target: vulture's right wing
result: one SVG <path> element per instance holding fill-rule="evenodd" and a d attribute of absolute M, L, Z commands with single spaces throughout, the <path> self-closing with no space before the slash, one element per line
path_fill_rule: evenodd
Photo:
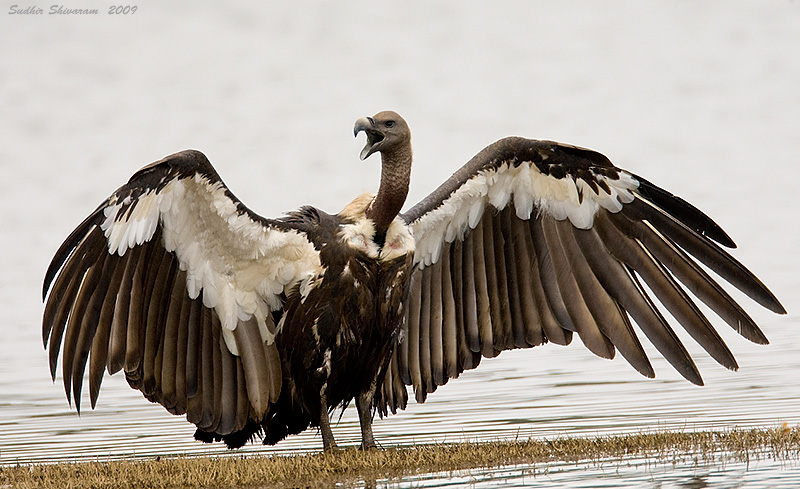
<path fill-rule="evenodd" d="M 549 341 L 567 345 L 575 332 L 593 353 L 611 359 L 617 350 L 640 373 L 653 378 L 653 370 L 629 318 L 633 319 L 645 336 L 683 376 L 695 384 L 703 384 L 695 364 L 645 288 L 644 283 L 663 306 L 714 359 L 729 369 L 737 369 L 735 358 L 680 282 L 745 337 L 760 344 L 768 341 L 749 315 L 696 263 L 695 258 L 769 310 L 785 313 L 777 299 L 753 274 L 716 244 L 733 247 L 734 243 L 715 222 L 692 205 L 637 176 L 614 167 L 605 156 L 590 150 L 547 141 L 507 138 L 484 149 L 429 196 L 403 215 L 416 240 L 415 268 L 405 309 L 405 330 L 376 403 L 382 414 L 405 406 L 405 384 L 412 385 L 420 403 L 438 386 L 479 364 L 481 356 L 492 357 L 504 350 L 530 347 Z"/>
<path fill-rule="evenodd" d="M 279 396 L 282 380 L 279 356 L 274 341 L 276 331 L 272 313 L 281 309 L 283 291 L 319 268 L 319 255 L 305 233 L 286 221 L 267 220 L 248 210 L 227 188 L 204 155 L 196 151 L 183 151 L 141 169 L 79 225 L 58 250 L 46 274 L 43 291 L 46 302 L 43 323 L 43 340 L 49 348 L 51 374 L 54 379 L 60 351 L 65 391 L 79 410 L 84 371 L 88 361 L 91 404 L 94 408 L 105 368 L 112 374 L 124 368 L 128 383 L 174 414 L 184 414 L 203 430 L 223 435 L 242 429 L 249 419 L 259 422 Z"/>

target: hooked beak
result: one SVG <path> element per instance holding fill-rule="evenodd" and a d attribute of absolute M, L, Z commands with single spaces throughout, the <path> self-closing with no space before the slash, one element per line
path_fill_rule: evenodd
<path fill-rule="evenodd" d="M 354 127 L 354 136 L 357 136 L 359 132 L 364 131 L 367 136 L 366 144 L 360 154 L 360 159 L 363 160 L 380 149 L 380 144 L 384 139 L 385 135 L 375 128 L 374 120 L 369 117 L 362 117 L 357 120 Z"/>

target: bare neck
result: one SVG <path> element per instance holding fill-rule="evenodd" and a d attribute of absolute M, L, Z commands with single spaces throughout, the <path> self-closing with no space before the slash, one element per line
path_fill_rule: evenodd
<path fill-rule="evenodd" d="M 399 213 L 405 202 L 408 193 L 412 158 L 411 146 L 386 154 L 382 152 L 382 169 L 380 186 L 376 198 L 366 211 L 366 216 L 374 222 L 376 234 L 381 235 L 385 233 L 391 223 Z"/>

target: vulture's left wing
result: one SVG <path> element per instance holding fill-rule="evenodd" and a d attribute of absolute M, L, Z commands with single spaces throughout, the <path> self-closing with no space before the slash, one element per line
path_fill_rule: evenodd
<path fill-rule="evenodd" d="M 124 369 L 129 384 L 174 414 L 182 414 L 205 431 L 225 435 L 242 429 L 249 419 L 259 422 L 279 396 L 282 380 L 279 353 L 273 340 L 277 329 L 273 315 L 282 309 L 282 293 L 319 267 L 319 256 L 307 234 L 287 220 L 268 220 L 250 211 L 230 192 L 205 156 L 198 151 L 185 151 L 167 157 L 140 170 L 80 224 L 59 248 L 45 276 L 43 294 L 46 301 L 43 322 L 43 340 L 49 348 L 51 374 L 55 380 L 58 357 L 61 352 L 64 388 L 79 409 L 84 373 L 88 362 L 90 398 L 94 407 L 104 370 L 114 373 Z"/>
<path fill-rule="evenodd" d="M 606 157 L 594 151 L 548 141 L 506 138 L 484 149 L 429 196 L 403 215 L 416 241 L 415 266 L 406 307 L 405 331 L 375 404 L 382 413 L 406 406 L 405 384 L 412 385 L 420 403 L 441 384 L 478 365 L 481 356 L 493 357 L 508 349 L 533 347 L 548 341 L 567 345 L 575 332 L 589 349 L 601 357 L 612 358 L 617 350 L 639 372 L 651 378 L 655 374 L 630 321 L 631 317 L 649 340 L 683 376 L 693 383 L 703 384 L 695 364 L 643 285 L 647 286 L 663 306 L 716 361 L 730 369 L 737 369 L 737 362 L 712 325 L 682 287 L 681 283 L 741 334 L 756 343 L 767 343 L 766 337 L 748 315 L 695 260 L 702 263 L 763 306 L 777 313 L 785 312 L 778 300 L 754 275 L 719 246 L 735 247 L 734 243 L 716 223 L 692 205 L 641 178 L 613 166 Z"/>

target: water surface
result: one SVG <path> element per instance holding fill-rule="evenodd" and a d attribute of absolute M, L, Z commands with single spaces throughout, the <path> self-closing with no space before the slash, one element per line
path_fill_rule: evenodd
<path fill-rule="evenodd" d="M 377 186 L 378 165 L 356 159 L 363 141 L 351 139 L 354 119 L 390 107 L 405 115 L 412 127 L 416 159 L 409 205 L 419 200 L 486 144 L 510 134 L 559 140 L 598 149 L 620 165 L 690 200 L 715 218 L 740 245 L 734 253 L 773 289 L 790 313 L 777 317 L 742 299 L 773 343 L 767 347 L 750 344 L 717 319 L 715 323 L 741 363 L 737 373 L 718 366 L 687 338 L 707 385 L 701 389 L 684 381 L 650 348 L 658 379 L 643 379 L 622 361 L 593 358 L 578 342 L 566 348 L 552 345 L 506 353 L 442 387 L 426 403 L 376 423 L 376 436 L 384 446 L 453 441 L 610 434 L 670 429 L 696 430 L 800 423 L 800 320 L 800 270 L 796 180 L 800 138 L 800 5 L 789 1 L 737 2 L 498 2 L 412 2 L 402 7 L 363 2 L 241 2 L 234 6 L 189 2 L 140 6 L 135 16 L 41 17 L 0 14 L 0 223 L 0 464 L 226 451 L 192 441 L 193 426 L 146 401 L 119 377 L 105 379 L 97 410 L 77 414 L 67 405 L 59 379 L 51 383 L 40 338 L 41 280 L 50 258 L 69 231 L 136 169 L 171 152 L 191 147 L 206 152 L 236 196 L 267 217 L 310 203 L 334 213 L 357 194 Z M 504 482 L 504 471 L 453 478 L 453 485 L 553 484 L 602 487 L 610 470 L 609 486 L 678 487 L 690 476 L 700 481 L 687 487 L 728 486 L 737 473 L 753 488 L 798 478 L 796 466 L 730 464 L 723 467 L 644 467 L 638 462 L 620 467 L 570 465 L 520 468 L 525 477 Z M 319 450 L 319 434 L 309 431 L 271 448 L 248 446 L 244 452 L 282 453 Z M 333 429 L 342 444 L 358 444 L 358 424 L 349 410 Z M 444 485 L 448 477 L 435 476 L 408 481 L 407 486 Z"/>

